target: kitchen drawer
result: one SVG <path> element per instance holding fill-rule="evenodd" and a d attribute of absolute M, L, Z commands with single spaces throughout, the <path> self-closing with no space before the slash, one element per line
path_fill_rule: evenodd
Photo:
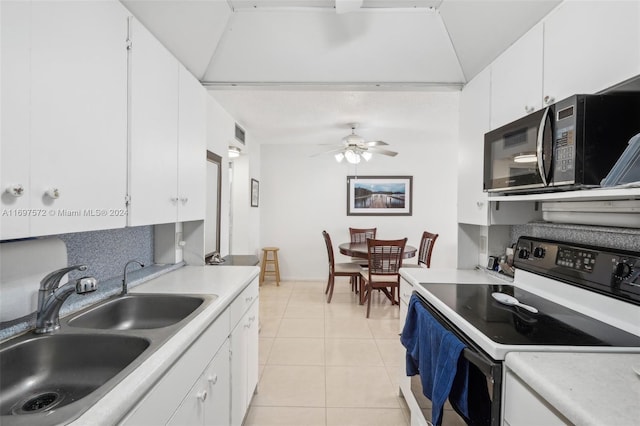
<path fill-rule="evenodd" d="M 232 303 L 229 309 L 230 313 L 229 332 L 233 331 L 236 325 L 247 311 L 253 302 L 257 300 L 259 296 L 259 289 L 258 280 L 254 279 Z"/>

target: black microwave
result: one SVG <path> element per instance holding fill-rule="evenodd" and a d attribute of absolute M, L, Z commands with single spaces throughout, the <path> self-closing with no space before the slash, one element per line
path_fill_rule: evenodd
<path fill-rule="evenodd" d="M 640 132 L 640 92 L 623 92 L 599 95 L 574 95 L 485 134 L 484 147 L 484 191 L 512 194 L 579 189 L 599 186 L 600 182 L 609 172 L 625 149 L 630 139 Z"/>

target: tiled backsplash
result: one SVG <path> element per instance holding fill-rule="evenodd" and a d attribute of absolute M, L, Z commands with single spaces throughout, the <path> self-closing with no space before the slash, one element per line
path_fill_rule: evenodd
<path fill-rule="evenodd" d="M 80 276 L 89 274 L 95 277 L 100 281 L 122 275 L 124 266 L 128 261 L 133 259 L 138 260 L 147 265 L 153 264 L 154 248 L 153 225 L 127 228 L 76 233 L 57 235 L 60 239 L 64 241 L 67 247 L 69 265 L 85 264 L 89 267 L 85 273 L 79 272 L 70 274 L 70 278 L 79 278 Z"/>
<path fill-rule="evenodd" d="M 53 269 L 69 265 L 87 264 L 87 271 L 75 271 L 69 274 L 70 280 L 89 275 L 98 278 L 98 291 L 84 295 L 71 295 L 59 311 L 62 316 L 118 293 L 120 289 L 124 266 L 129 260 L 136 259 L 145 264 L 144 270 L 132 267 L 129 276 L 129 282 L 131 287 L 182 265 L 153 265 L 154 230 L 152 226 L 129 228 L 67 234 L 20 242 L 7 242 L 7 244 L 19 244 L 5 247 L 7 256 L 20 255 L 20 250 L 25 250 L 29 259 L 16 263 L 15 271 L 9 264 L 6 271 L 3 267 L 7 281 L 0 282 L 4 297 L 11 297 L 6 302 L 11 303 L 11 310 L 2 310 L 8 315 L 3 315 L 0 330 L 0 340 L 7 338 L 33 328 L 35 324 L 35 311 L 37 304 L 38 281 Z M 60 251 L 66 255 L 58 255 Z"/>
<path fill-rule="evenodd" d="M 521 225 L 514 225 L 511 230 L 511 241 L 515 243 L 520 236 L 529 236 L 554 240 L 620 249 L 638 251 L 640 248 L 640 229 L 592 226 L 550 223 L 544 223 L 540 222 Z"/>

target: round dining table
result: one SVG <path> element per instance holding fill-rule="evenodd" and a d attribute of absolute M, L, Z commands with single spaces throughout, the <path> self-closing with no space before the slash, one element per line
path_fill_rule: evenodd
<path fill-rule="evenodd" d="M 341 254 L 353 257 L 367 259 L 368 257 L 368 250 L 367 243 L 356 243 L 348 242 L 339 244 L 339 250 Z M 403 256 L 404 259 L 415 257 L 417 250 L 415 247 L 409 245 L 405 245 Z"/>

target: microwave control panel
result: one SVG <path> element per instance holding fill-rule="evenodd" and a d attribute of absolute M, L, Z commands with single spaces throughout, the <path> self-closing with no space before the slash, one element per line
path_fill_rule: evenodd
<path fill-rule="evenodd" d="M 555 155 L 554 159 L 555 163 L 555 167 L 554 174 L 566 172 L 574 169 L 575 145 L 575 133 L 573 127 L 568 127 L 566 128 L 558 129 L 556 133 L 555 144 Z"/>

